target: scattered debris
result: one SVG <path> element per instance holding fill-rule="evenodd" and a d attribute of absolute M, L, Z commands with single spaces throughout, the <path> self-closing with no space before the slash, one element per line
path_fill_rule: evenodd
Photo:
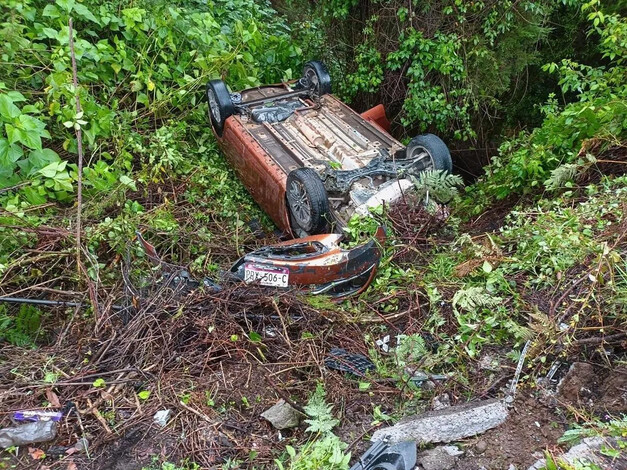
<path fill-rule="evenodd" d="M 521 353 L 517 366 L 516 370 L 515 375 L 511 383 L 509 394 L 512 398 L 515 396 L 518 382 L 523 366 L 526 355 L 530 346 L 531 342 L 529 339 L 525 344 Z"/>
<path fill-rule="evenodd" d="M 301 413 L 282 399 L 260 415 L 270 422 L 275 428 L 279 430 L 298 427 L 303 417 L 302 413 Z"/>
<path fill-rule="evenodd" d="M 53 421 L 57 422 L 61 420 L 63 416 L 63 412 L 56 412 L 36 410 L 28 410 L 26 411 L 18 411 L 14 413 L 13 418 L 16 421 L 28 421 L 32 422 L 43 421 Z"/>
<path fill-rule="evenodd" d="M 437 411 L 451 406 L 451 403 L 449 394 L 445 393 L 444 394 L 434 397 L 432 405 L 432 409 Z"/>
<path fill-rule="evenodd" d="M 492 372 L 500 370 L 501 365 L 498 357 L 492 354 L 487 354 L 483 355 L 479 361 L 479 367 L 481 370 L 494 371 Z"/>
<path fill-rule="evenodd" d="M 56 437 L 57 425 L 55 421 L 36 421 L 10 428 L 6 428 L 0 429 L 0 447 L 5 448 L 13 446 L 18 446 L 49 441 Z"/>
<path fill-rule="evenodd" d="M 409 440 L 414 440 L 421 444 L 456 441 L 460 439 L 480 434 L 503 423 L 508 415 L 508 409 L 506 403 L 501 400 L 488 400 L 479 402 L 449 407 L 442 410 L 427 412 L 421 415 L 402 421 L 394 426 L 377 430 L 373 435 L 373 439 L 380 440 L 387 438 L 391 444 Z"/>
<path fill-rule="evenodd" d="M 89 448 L 89 441 L 85 438 L 79 438 L 73 447 L 77 452 L 83 453 L 87 453 Z"/>
<path fill-rule="evenodd" d="M 415 442 L 405 441 L 407 442 L 400 442 L 395 445 L 391 446 L 386 441 L 376 441 L 349 470 L 373 470 L 383 468 L 390 470 L 412 470 L 416 464 L 416 446 Z"/>
<path fill-rule="evenodd" d="M 572 465 L 581 464 L 593 464 L 603 468 L 627 468 L 627 457 L 620 456 L 613 460 L 609 457 L 602 455 L 602 449 L 608 445 L 617 444 L 615 439 L 610 439 L 599 437 L 591 437 L 583 439 L 581 443 L 574 446 L 567 452 L 554 460 Z M 540 470 L 546 468 L 547 464 L 546 459 L 542 458 L 535 462 L 528 470 Z"/>
<path fill-rule="evenodd" d="M 454 446 L 441 446 L 421 452 L 418 456 L 418 465 L 417 469 L 428 470 L 450 470 L 454 468 L 459 458 L 464 452 Z"/>
<path fill-rule="evenodd" d="M 413 370 L 410 368 L 406 368 L 405 372 L 412 377 L 409 380 L 419 387 L 430 383 L 434 386 L 430 386 L 426 387 L 430 389 L 434 388 L 435 384 L 433 381 L 440 381 L 445 380 L 449 377 L 447 375 L 435 374 L 429 374 L 421 370 Z"/>
<path fill-rule="evenodd" d="M 376 369 L 376 366 L 365 356 L 360 354 L 350 353 L 341 348 L 332 348 L 329 353 L 329 356 L 325 360 L 325 366 L 329 368 L 352 374 L 361 377 L 365 376 L 368 372 Z"/>
<path fill-rule="evenodd" d="M 391 337 L 388 333 L 388 335 L 386 335 L 382 338 L 376 340 L 375 344 L 380 347 L 380 348 L 383 352 L 388 353 L 390 350 L 390 343 Z"/>
<path fill-rule="evenodd" d="M 164 410 L 160 410 L 155 413 L 153 417 L 153 422 L 161 427 L 165 427 L 171 415 L 171 411 L 170 409 L 166 409 Z"/>

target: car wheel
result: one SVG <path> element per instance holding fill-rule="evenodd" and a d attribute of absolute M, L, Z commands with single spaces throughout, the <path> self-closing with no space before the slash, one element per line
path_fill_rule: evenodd
<path fill-rule="evenodd" d="M 313 87 L 314 93 L 320 97 L 331 92 L 331 78 L 325 65 L 319 61 L 310 61 L 303 67 L 303 78 Z"/>
<path fill-rule="evenodd" d="M 310 168 L 299 168 L 289 173 L 287 180 L 286 194 L 293 234 L 297 236 L 311 235 L 323 233 L 327 230 L 329 214 L 329 203 L 327 193 L 323 183 L 316 171 Z"/>
<path fill-rule="evenodd" d="M 453 166 L 449 150 L 445 144 L 438 136 L 431 134 L 425 134 L 414 137 L 406 147 L 406 158 L 416 160 L 417 163 L 423 161 L 423 170 L 443 170 L 451 174 Z"/>
<path fill-rule="evenodd" d="M 217 135 L 221 138 L 224 128 L 224 124 L 227 118 L 233 114 L 235 110 L 233 102 L 225 84 L 222 80 L 211 80 L 207 85 L 206 91 L 208 104 L 209 104 L 209 113 L 212 125 Z"/>

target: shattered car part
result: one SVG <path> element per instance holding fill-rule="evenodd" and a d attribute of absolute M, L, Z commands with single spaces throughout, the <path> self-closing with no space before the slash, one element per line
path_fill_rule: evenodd
<path fill-rule="evenodd" d="M 326 367 L 362 377 L 371 371 L 375 371 L 376 367 L 367 357 L 361 354 L 350 353 L 342 348 L 332 348 L 329 353 L 329 355 L 324 361 Z"/>
<path fill-rule="evenodd" d="M 373 239 L 362 245 L 349 249 L 342 249 L 339 244 L 343 235 L 335 234 L 318 235 L 284 242 L 263 247 L 240 258 L 223 277 L 224 282 L 236 280 L 277 288 L 298 288 L 313 294 L 324 294 L 338 299 L 363 292 L 371 283 L 376 273 L 381 254 L 379 243 L 385 239 L 385 231 L 380 227 Z M 202 282 L 192 279 L 187 271 L 163 262 L 152 245 L 145 240 L 141 234 L 137 232 L 137 237 L 150 259 L 155 263 L 164 267 L 165 272 L 171 272 L 167 279 L 168 285 L 176 287 L 182 285 L 185 291 L 203 286 L 214 291 L 221 290 L 220 282 L 205 278 Z"/>
<path fill-rule="evenodd" d="M 212 129 L 224 154 L 253 198 L 282 231 L 297 237 L 343 230 L 353 214 L 368 214 L 370 207 L 399 200 L 413 185 L 411 178 L 427 170 L 452 171 L 452 163 L 449 150 L 440 138 L 432 134 L 417 135 L 406 147 L 389 134 L 390 125 L 381 104 L 361 114 L 357 113 L 331 94 L 331 79 L 324 64 L 316 61 L 305 63 L 302 78 L 291 82 L 254 87 L 235 94 L 229 93 L 224 82 L 215 79 L 208 83 L 206 92 Z"/>
<path fill-rule="evenodd" d="M 284 288 L 293 287 L 304 289 L 313 294 L 323 294 L 338 298 L 359 294 L 369 286 L 375 275 L 379 262 L 381 253 L 376 239 L 351 249 L 343 249 L 338 245 L 343 235 L 335 234 L 326 234 L 307 237 L 264 247 L 246 255 L 236 262 L 229 272 L 246 283 L 257 282 L 262 285 Z M 383 237 L 381 228 L 376 237 Z"/>
<path fill-rule="evenodd" d="M 414 468 L 416 464 L 416 443 L 411 441 L 390 445 L 384 441 L 376 441 L 349 470 L 410 470 Z"/>

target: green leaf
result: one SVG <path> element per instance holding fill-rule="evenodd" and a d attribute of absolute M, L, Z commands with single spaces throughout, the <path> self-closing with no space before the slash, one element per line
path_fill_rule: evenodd
<path fill-rule="evenodd" d="M 18 160 L 23 156 L 23 152 L 22 148 L 14 144 L 10 144 L 6 139 L 0 138 L 0 168 L 13 168 L 14 163 Z"/>
<path fill-rule="evenodd" d="M 59 11 L 56 5 L 50 4 L 48 4 L 44 9 L 42 14 L 46 17 L 54 18 L 58 18 L 60 15 Z"/>
<path fill-rule="evenodd" d="M 10 144 L 17 143 L 15 142 L 21 141 L 22 135 L 22 134 L 21 130 L 16 128 L 10 124 L 6 123 L 8 124 L 5 124 L 5 130 Z"/>
<path fill-rule="evenodd" d="M 101 378 L 99 378 L 95 380 L 92 385 L 97 388 L 103 388 L 106 384 L 105 380 Z"/>
<path fill-rule="evenodd" d="M 32 149 L 42 149 L 41 134 L 37 131 L 29 131 L 23 132 L 22 130 L 22 135 L 20 141 L 26 146 Z"/>
<path fill-rule="evenodd" d="M 360 391 L 364 391 L 368 390 L 371 386 L 371 383 L 367 382 L 359 382 L 359 389 Z"/>
<path fill-rule="evenodd" d="M 126 175 L 121 175 L 119 178 L 120 183 L 126 186 L 135 191 L 137 190 L 136 185 L 134 180 Z"/>
<path fill-rule="evenodd" d="M 26 99 L 20 92 L 16 91 L 10 91 L 6 93 L 14 103 L 19 102 L 26 101 Z"/>
<path fill-rule="evenodd" d="M 147 400 L 149 397 L 151 393 L 151 392 L 147 390 L 143 390 L 138 393 L 138 397 L 142 400 Z"/>
<path fill-rule="evenodd" d="M 43 28 L 42 32 L 43 32 L 46 37 L 50 39 L 57 39 L 59 36 L 59 32 L 56 30 L 52 28 Z"/>
<path fill-rule="evenodd" d="M 251 332 L 248 334 L 250 342 L 261 342 L 262 340 L 262 336 L 259 334 L 255 332 Z"/>
<path fill-rule="evenodd" d="M 28 156 L 28 160 L 31 169 L 39 170 L 50 163 L 55 162 L 59 162 L 60 158 L 57 153 L 50 149 L 40 149 L 31 151 Z"/>
<path fill-rule="evenodd" d="M 60 7 L 68 12 L 70 12 L 74 6 L 75 4 L 75 0 L 56 0 L 56 4 Z"/>
<path fill-rule="evenodd" d="M 64 170 L 67 162 L 61 161 L 58 162 L 54 162 L 47 165 L 39 170 L 38 173 L 45 177 L 49 178 L 53 178 L 57 173 Z"/>
<path fill-rule="evenodd" d="M 13 100 L 6 94 L 0 94 L 0 116 L 6 119 L 13 119 L 18 117 L 21 113 L 20 109 L 14 105 Z"/>
<path fill-rule="evenodd" d="M 77 3 L 76 5 L 75 3 L 73 10 L 80 16 L 97 24 L 101 24 L 98 20 L 93 14 L 85 5 Z"/>

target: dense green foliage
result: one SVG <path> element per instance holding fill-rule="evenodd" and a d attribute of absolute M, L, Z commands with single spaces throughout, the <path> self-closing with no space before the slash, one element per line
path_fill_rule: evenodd
<path fill-rule="evenodd" d="M 0 82 L 0 187 L 5 188 L 0 197 L 5 223 L 39 225 L 57 213 L 48 203 L 74 204 L 77 178 L 77 146 L 75 130 L 81 128 L 85 144 L 84 193 L 85 218 L 103 220 L 86 228 L 90 248 L 93 252 L 107 250 L 107 245 L 120 252 L 139 224 L 146 223 L 158 230 L 171 231 L 179 226 L 168 211 L 147 212 L 138 202 L 124 199 L 141 185 L 164 184 L 185 176 L 193 183 L 185 196 L 200 209 L 209 206 L 230 225 L 243 223 L 237 218 L 243 207 L 254 207 L 240 185 L 234 186 L 232 175 L 215 149 L 207 124 L 203 90 L 208 78 L 223 77 L 234 89 L 291 77 L 291 67 L 301 67 L 300 49 L 291 42 L 287 28 L 268 6 L 253 2 L 213 2 L 209 5 L 191 1 L 182 7 L 163 2 L 139 2 L 9 1 L 0 8 L 1 53 Z M 27 237 L 17 238 L 15 232 L 3 232 L 0 268 L 6 267 L 13 251 L 34 239 Z M 75 90 L 72 81 L 68 20 L 73 17 L 79 88 Z M 74 93 L 79 95 L 82 111 L 77 113 Z"/>
<path fill-rule="evenodd" d="M 608 60 L 608 65 L 595 67 L 578 63 L 566 58 L 559 63 L 546 64 L 544 68 L 552 73 L 559 74 L 559 83 L 564 94 L 573 94 L 575 99 L 561 107 L 553 94 L 542 108 L 546 116 L 541 126 L 530 132 L 524 132 L 514 139 L 505 141 L 492 161 L 483 180 L 473 187 L 466 202 L 474 214 L 480 213 L 485 206 L 477 203 L 501 199 L 513 194 L 535 192 L 547 182 L 547 189 L 554 189 L 555 180 L 550 178 L 551 172 L 564 165 L 584 162 L 577 157 L 585 157 L 586 153 L 582 146 L 586 140 L 593 139 L 597 145 L 597 152 L 612 146 L 620 146 L 627 135 L 627 63 L 627 22 L 620 15 L 604 15 L 599 8 L 599 2 L 593 1 L 584 6 L 593 25 L 588 35 L 598 35 L 600 39 L 599 52 Z"/>
<path fill-rule="evenodd" d="M 321 0 L 302 24 L 300 31 L 308 47 L 334 64 L 334 73 L 343 77 L 336 88 L 346 97 L 358 97 L 359 102 L 374 103 L 380 99 L 410 134 L 428 129 L 453 137 L 489 145 L 496 133 L 503 129 L 502 123 L 517 126 L 536 122 L 539 111 L 534 107 L 551 91 L 557 91 L 554 80 L 540 68 L 546 63 L 563 59 L 593 55 L 594 40 L 582 41 L 579 36 L 586 25 L 586 18 L 579 13 L 579 3 L 571 0 L 480 1 L 444 0 L 421 2 L 388 2 L 384 5 L 372 0 Z M 303 3 L 293 0 L 286 11 L 301 19 Z M 320 34 L 331 39 L 323 43 L 315 40 Z"/>

